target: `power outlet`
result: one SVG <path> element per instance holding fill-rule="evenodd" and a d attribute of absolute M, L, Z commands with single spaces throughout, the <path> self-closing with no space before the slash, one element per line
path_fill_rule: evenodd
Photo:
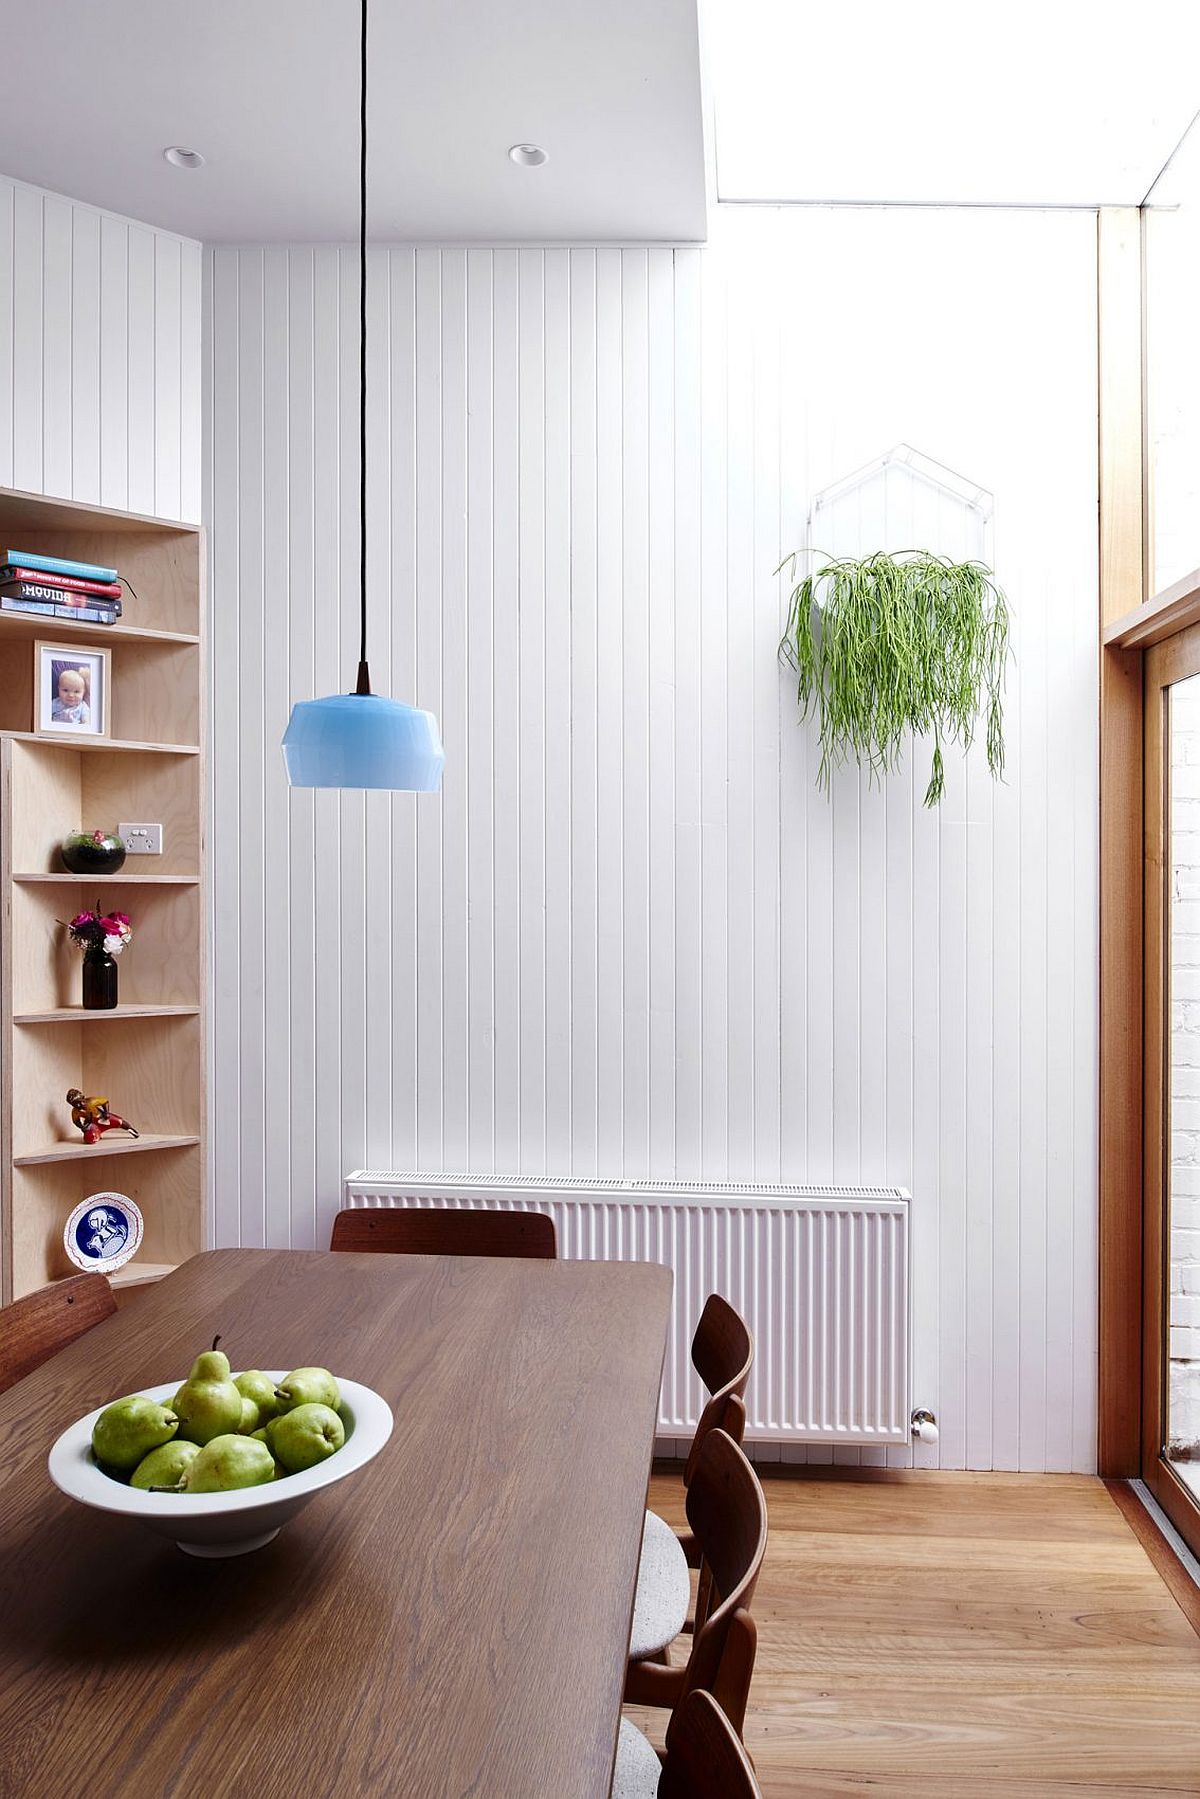
<path fill-rule="evenodd" d="M 133 855 L 161 855 L 163 851 L 163 836 L 161 823 L 135 823 L 118 823 L 118 834 L 125 846 L 127 853 Z"/>

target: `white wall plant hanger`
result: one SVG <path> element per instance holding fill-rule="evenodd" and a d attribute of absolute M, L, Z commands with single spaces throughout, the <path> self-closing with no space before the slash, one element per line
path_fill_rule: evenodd
<path fill-rule="evenodd" d="M 851 759 L 880 777 L 897 769 L 910 731 L 933 739 L 932 767 L 924 804 L 937 805 L 945 791 L 944 744 L 968 749 L 983 715 L 989 770 L 999 779 L 1004 767 L 1003 690 L 1009 651 L 1009 608 L 984 558 L 990 546 L 991 494 L 903 444 L 886 455 L 815 497 L 809 523 L 809 548 L 783 559 L 795 582 L 779 657 L 795 671 L 801 717 L 817 719 L 821 756 L 817 780 L 828 789 L 834 768 Z M 907 548 L 922 538 L 939 544 L 937 551 Z"/>

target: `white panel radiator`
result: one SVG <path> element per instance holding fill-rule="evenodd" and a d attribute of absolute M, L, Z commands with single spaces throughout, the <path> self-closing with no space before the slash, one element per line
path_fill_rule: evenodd
<path fill-rule="evenodd" d="M 672 1267 L 675 1279 L 658 1426 L 659 1436 L 688 1436 L 698 1420 L 704 1393 L 690 1361 L 690 1338 L 706 1296 L 715 1289 L 735 1304 L 754 1334 L 757 1352 L 748 1396 L 748 1440 L 876 1445 L 909 1444 L 909 1194 L 898 1188 L 839 1188 L 481 1176 L 357 1170 L 345 1178 L 345 1203 L 351 1207 L 463 1207 L 544 1211 L 555 1219 L 560 1257 L 655 1262 Z"/>

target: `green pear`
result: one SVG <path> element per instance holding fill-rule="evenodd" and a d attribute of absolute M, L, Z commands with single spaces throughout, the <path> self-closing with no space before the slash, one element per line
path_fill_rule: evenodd
<path fill-rule="evenodd" d="M 252 1440 L 265 1444 L 271 1452 L 276 1467 L 276 1477 L 282 1477 L 288 1472 L 279 1462 L 275 1456 L 272 1444 L 272 1431 L 277 1420 L 272 1420 L 249 1435 Z"/>
<path fill-rule="evenodd" d="M 217 1350 L 218 1336 L 211 1350 L 198 1356 L 188 1378 L 176 1395 L 173 1404 L 179 1420 L 179 1436 L 202 1447 L 220 1435 L 239 1432 L 243 1414 L 243 1396 L 233 1382 L 227 1357 Z"/>
<path fill-rule="evenodd" d="M 171 1440 L 179 1430 L 179 1420 L 174 1411 L 142 1395 L 133 1395 L 114 1402 L 101 1413 L 92 1431 L 92 1447 L 95 1458 L 109 1467 L 126 1473 L 134 1469 L 150 1451 Z"/>
<path fill-rule="evenodd" d="M 285 1414 L 305 1404 L 317 1404 L 325 1406 L 336 1412 L 340 1409 L 341 1399 L 337 1382 L 328 1370 L 318 1367 L 303 1367 L 292 1371 L 275 1391 L 280 1413 Z"/>
<path fill-rule="evenodd" d="M 153 1490 L 157 1488 L 177 1488 L 186 1469 L 200 1452 L 199 1447 L 191 1442 L 177 1438 L 151 1451 L 138 1465 L 130 1479 L 129 1486 L 142 1490 Z"/>
<path fill-rule="evenodd" d="M 257 1417 L 251 1431 L 267 1422 L 277 1414 L 279 1408 L 273 1380 L 260 1370 L 249 1370 L 234 1376 L 234 1383 L 243 1397 L 252 1400 L 257 1408 Z"/>
<path fill-rule="evenodd" d="M 182 1475 L 181 1490 L 189 1494 L 220 1493 L 264 1484 L 276 1479 L 275 1460 L 266 1446 L 249 1437 L 226 1433 L 213 1438 L 199 1452 Z"/>
<path fill-rule="evenodd" d="M 341 1448 L 345 1440 L 345 1430 L 339 1417 L 330 1407 L 317 1403 L 304 1403 L 280 1417 L 270 1426 L 269 1447 L 274 1456 L 289 1473 L 298 1473 L 316 1465 Z"/>
<path fill-rule="evenodd" d="M 259 1415 L 258 1407 L 254 1400 L 242 1394 L 241 1403 L 242 1414 L 238 1429 L 238 1434 L 250 1436 L 258 1425 Z"/>

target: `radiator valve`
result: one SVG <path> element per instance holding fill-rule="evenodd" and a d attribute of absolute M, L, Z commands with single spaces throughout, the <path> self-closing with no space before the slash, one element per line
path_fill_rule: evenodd
<path fill-rule="evenodd" d="M 937 1443 L 939 1436 L 935 1415 L 929 1409 L 919 1408 L 913 1411 L 911 1418 L 911 1427 L 913 1436 L 922 1443 L 933 1444 Z"/>

